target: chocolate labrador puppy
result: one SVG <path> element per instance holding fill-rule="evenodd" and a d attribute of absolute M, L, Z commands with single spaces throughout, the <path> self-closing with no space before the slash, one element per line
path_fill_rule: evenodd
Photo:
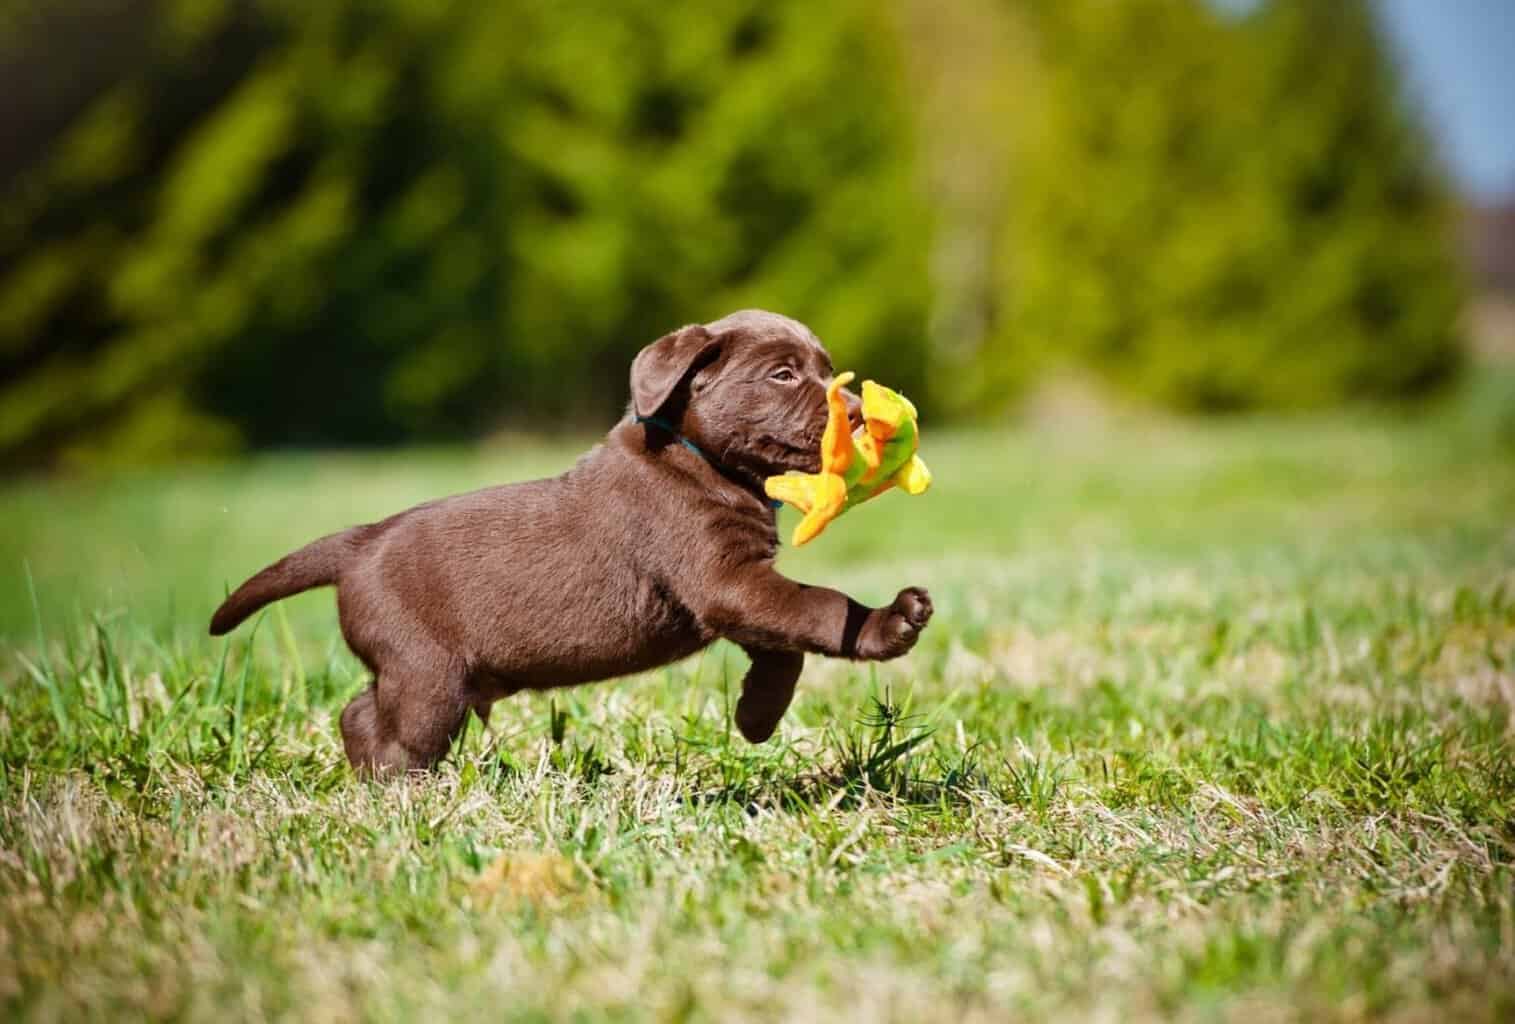
<path fill-rule="evenodd" d="M 864 660 L 894 659 L 910 650 L 933 613 L 928 595 L 920 588 L 903 589 L 888 607 L 872 609 L 835 590 L 795 583 L 776 572 L 776 513 L 762 492 L 763 478 L 787 470 L 816 471 L 826 415 L 824 392 L 833 370 L 826 352 L 809 328 L 784 316 L 753 310 L 672 332 L 639 352 L 631 367 L 631 414 L 561 477 L 483 489 L 420 505 L 376 523 L 356 526 L 315 541 L 259 572 L 228 597 L 211 620 L 210 634 L 223 635 L 271 601 L 319 586 L 335 585 L 343 637 L 375 678 L 340 716 L 346 754 L 358 771 L 379 773 L 429 768 L 445 755 L 471 709 L 485 719 L 492 702 L 521 690 L 565 686 L 649 670 L 697 652 L 721 636 L 740 644 L 752 660 L 734 716 L 743 735 L 752 743 L 767 740 L 790 703 L 806 652 Z"/>

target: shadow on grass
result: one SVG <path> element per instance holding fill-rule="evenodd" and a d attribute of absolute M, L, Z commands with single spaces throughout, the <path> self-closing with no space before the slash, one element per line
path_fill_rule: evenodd
<path fill-rule="evenodd" d="M 718 786 L 691 785 L 685 797 L 692 806 L 724 804 L 739 806 L 751 815 L 763 810 L 806 812 L 822 807 L 854 807 L 866 800 L 918 807 L 946 807 L 967 805 L 972 793 L 986 789 L 989 779 L 979 762 L 978 745 L 957 753 L 923 749 L 935 731 L 886 695 L 871 698 L 872 707 L 854 727 L 843 732 L 828 731 L 824 746 L 830 766 L 807 772 L 787 773 L 745 761 L 718 760 L 715 766 L 724 775 Z"/>

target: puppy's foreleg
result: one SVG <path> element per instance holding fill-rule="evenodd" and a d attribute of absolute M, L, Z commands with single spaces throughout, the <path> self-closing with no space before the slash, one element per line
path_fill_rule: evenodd
<path fill-rule="evenodd" d="M 735 721 L 743 736 L 751 743 L 762 743 L 771 736 L 792 700 L 796 685 L 803 666 L 804 656 L 799 652 L 768 650 L 749 646 L 744 649 L 753 661 L 743 681 L 742 692 L 735 711 Z"/>
<path fill-rule="evenodd" d="M 932 614 L 932 603 L 924 588 L 904 588 L 888 606 L 872 609 L 833 589 L 796 583 L 765 565 L 729 574 L 720 587 L 690 603 L 706 626 L 746 647 L 811 653 L 865 660 L 888 660 L 905 654 L 913 647 Z"/>

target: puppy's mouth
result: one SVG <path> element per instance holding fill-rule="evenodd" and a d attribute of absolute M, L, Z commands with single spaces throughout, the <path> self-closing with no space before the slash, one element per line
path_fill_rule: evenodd
<path fill-rule="evenodd" d="M 813 438 L 790 439 L 767 435 L 759 438 L 759 455 L 773 472 L 795 471 L 807 473 L 815 473 L 821 470 L 820 435 L 818 431 Z"/>
<path fill-rule="evenodd" d="M 760 427 L 743 437 L 737 438 L 722 452 L 722 461 L 759 479 L 788 472 L 817 473 L 822 469 L 821 444 L 827 421 L 822 417 L 811 421 L 796 429 L 776 424 L 764 430 Z"/>

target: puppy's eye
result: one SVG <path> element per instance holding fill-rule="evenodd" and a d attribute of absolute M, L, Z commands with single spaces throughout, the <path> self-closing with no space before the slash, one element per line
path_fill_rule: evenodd
<path fill-rule="evenodd" d="M 781 367 L 770 374 L 770 380 L 782 383 L 791 383 L 799 379 L 793 370 L 787 367 Z"/>

